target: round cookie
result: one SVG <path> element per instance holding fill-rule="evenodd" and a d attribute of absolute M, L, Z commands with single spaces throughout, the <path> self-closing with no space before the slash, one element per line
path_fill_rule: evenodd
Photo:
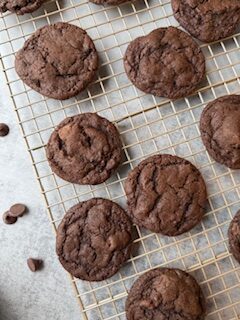
<path fill-rule="evenodd" d="M 72 183 L 83 184 L 89 184 L 93 185 L 102 183 L 109 178 L 122 161 L 122 146 L 119 133 L 114 125 L 108 120 L 93 113 L 86 113 L 67 118 L 60 123 L 51 135 L 46 148 L 47 158 L 54 173 L 63 179 Z"/>
<path fill-rule="evenodd" d="M 57 230 L 56 247 L 56 251 L 60 261 L 64 268 L 72 275 L 83 280 L 92 281 L 100 281 L 109 278 L 117 272 L 130 256 L 131 244 L 131 224 L 127 216 L 122 208 L 114 202 L 104 199 L 98 198 L 94 198 L 78 204 L 74 206 L 67 212 Z"/>
<path fill-rule="evenodd" d="M 104 5 L 102 4 L 111 5 L 119 5 L 125 2 L 130 1 L 128 0 L 89 0 L 92 2 L 99 5 L 101 4 Z"/>
<path fill-rule="evenodd" d="M 172 6 L 175 18 L 177 19 L 181 26 L 185 28 L 189 33 L 198 39 L 204 42 L 209 42 L 216 41 L 223 38 L 227 37 L 233 34 L 240 22 L 240 0 L 210 0 L 206 1 L 200 0 L 172 0 Z"/>
<path fill-rule="evenodd" d="M 240 95 L 228 95 L 217 99 L 209 103 L 202 113 L 200 121 L 200 128 L 202 140 L 208 152 L 213 159 L 218 162 L 225 165 L 230 168 L 235 169 L 239 169 L 240 167 Z"/>
<path fill-rule="evenodd" d="M 98 56 L 94 45 L 92 41 L 85 31 L 78 27 L 67 23 L 58 22 L 49 26 L 45 26 L 37 30 L 25 43 L 22 49 L 17 53 L 15 61 L 15 68 L 19 76 L 27 85 L 41 94 L 48 97 L 61 100 L 67 99 L 76 95 L 83 90 L 92 82 L 98 66 Z"/>
<path fill-rule="evenodd" d="M 151 320 L 155 319 L 184 320 L 202 320 L 205 316 L 205 300 L 202 292 L 196 280 L 189 274 L 178 269 L 158 268 L 147 272 L 138 278 L 130 290 L 126 304 L 126 314 L 127 320 Z"/>
<path fill-rule="evenodd" d="M 238 262 L 240 263 L 240 210 L 239 210 L 234 217 L 230 224 L 228 232 L 229 243 L 230 251 Z"/>
<path fill-rule="evenodd" d="M 43 1 L 44 0 L 1 0 L 0 3 L 0 11 L 1 13 L 5 12 L 9 10 L 10 12 L 15 13 L 18 15 L 22 15 L 26 13 L 30 13 L 36 10 L 42 5 Z"/>
<path fill-rule="evenodd" d="M 201 50 L 191 37 L 187 34 L 179 29 L 172 27 L 167 28 L 159 28 L 153 31 L 146 36 L 139 37 L 131 42 L 128 47 L 125 54 L 124 61 L 125 70 L 128 77 L 135 86 L 141 90 L 147 93 L 172 99 L 176 99 L 188 96 L 194 92 L 199 84 L 205 76 L 205 59 Z"/>
<path fill-rule="evenodd" d="M 188 231 L 198 224 L 203 217 L 207 196 L 205 183 L 198 169 L 188 161 L 179 157 L 165 154 L 166 155 L 158 155 L 150 157 L 143 161 L 129 173 L 125 185 L 125 190 L 127 198 L 128 209 L 127 213 L 135 224 L 155 232 L 170 236 L 176 236 Z"/>

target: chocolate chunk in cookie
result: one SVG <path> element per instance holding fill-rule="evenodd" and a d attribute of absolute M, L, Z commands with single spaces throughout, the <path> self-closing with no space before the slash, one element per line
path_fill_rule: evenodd
<path fill-rule="evenodd" d="M 119 134 L 115 126 L 106 119 L 99 116 L 93 113 L 86 113 L 67 118 L 60 123 L 52 134 L 47 145 L 47 157 L 53 172 L 65 180 L 73 183 L 84 184 L 99 184 L 107 180 L 119 165 L 122 159 L 122 146 Z"/>
<path fill-rule="evenodd" d="M 116 273 L 130 256 L 131 242 L 131 224 L 127 216 L 122 208 L 114 202 L 104 199 L 98 198 L 94 198 L 87 201 L 79 203 L 69 210 L 63 219 L 57 230 L 56 249 L 60 262 L 67 271 L 74 276 L 81 279 L 91 281 L 100 281 L 108 278 Z"/>
<path fill-rule="evenodd" d="M 179 157 L 165 154 L 166 155 L 158 155 L 150 157 L 143 161 L 129 173 L 125 185 L 125 190 L 127 198 L 128 209 L 127 213 L 135 224 L 155 232 L 159 232 L 165 235 L 173 236 L 179 235 L 193 228 L 203 217 L 207 196 L 205 183 L 199 171 L 188 161 Z"/>
<path fill-rule="evenodd" d="M 0 12 L 5 12 L 9 10 L 10 12 L 15 13 L 18 15 L 22 15 L 26 13 L 30 13 L 36 10 L 42 5 L 43 1 L 44 0 L 0 0 Z"/>
<path fill-rule="evenodd" d="M 230 250 L 233 255 L 238 262 L 240 263 L 240 209 L 236 214 L 232 221 L 231 221 L 228 232 L 229 244 Z"/>
<path fill-rule="evenodd" d="M 233 169 L 240 169 L 240 95 L 230 95 L 228 96 L 224 96 L 209 103 L 202 113 L 200 123 L 200 128 L 202 140 L 208 152 L 214 160 Z"/>
<path fill-rule="evenodd" d="M 178 269 L 159 268 L 147 272 L 141 276 L 139 278 L 132 287 L 129 293 L 126 304 L 126 312 L 127 320 L 152 320 L 156 319 L 163 320 L 167 319 L 172 320 L 200 320 L 204 319 L 205 313 L 205 300 L 201 289 L 195 279 L 189 274 Z"/>
<path fill-rule="evenodd" d="M 49 26 L 45 26 L 36 31 L 25 43 L 23 47 L 16 55 L 15 66 L 17 72 L 19 76 L 27 85 L 41 94 L 48 97 L 61 100 L 70 98 L 76 95 L 83 90 L 92 82 L 98 66 L 98 56 L 94 45 L 92 41 L 85 31 L 78 27 L 67 23 L 59 22 Z"/>
<path fill-rule="evenodd" d="M 158 96 L 162 96 L 171 99 L 176 99 L 188 96 L 195 91 L 197 87 L 205 76 L 205 59 L 201 50 L 191 37 L 183 31 L 173 27 L 156 29 L 146 36 L 140 37 L 132 41 L 127 48 L 124 59 L 125 70 L 129 78 L 136 87 L 145 92 Z"/>
<path fill-rule="evenodd" d="M 240 0 L 172 0 L 172 6 L 175 18 L 177 19 L 181 26 L 182 26 L 192 35 L 198 39 L 204 42 L 210 42 L 218 40 L 232 35 L 235 31 L 240 22 Z"/>

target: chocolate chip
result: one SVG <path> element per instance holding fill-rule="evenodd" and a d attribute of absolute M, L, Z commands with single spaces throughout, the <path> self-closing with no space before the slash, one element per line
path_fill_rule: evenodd
<path fill-rule="evenodd" d="M 11 216 L 16 217 L 22 217 L 24 213 L 25 213 L 27 209 L 25 205 L 18 203 L 19 204 L 14 204 L 14 205 L 10 207 L 9 211 L 10 211 Z"/>
<path fill-rule="evenodd" d="M 3 220 L 5 224 L 13 224 L 17 221 L 17 217 L 12 216 L 9 211 L 8 211 L 4 213 L 2 217 Z"/>
<path fill-rule="evenodd" d="M 40 269 L 41 269 L 43 261 L 40 259 L 29 258 L 28 260 L 27 258 L 27 262 L 29 269 L 33 272 L 34 272 Z"/>
<path fill-rule="evenodd" d="M 0 123 L 0 135 L 1 137 L 6 136 L 9 132 L 9 128 L 6 124 L 2 123 Z"/>

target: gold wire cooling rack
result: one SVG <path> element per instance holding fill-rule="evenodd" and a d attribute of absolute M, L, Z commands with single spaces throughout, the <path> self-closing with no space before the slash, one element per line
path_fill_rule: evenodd
<path fill-rule="evenodd" d="M 74 204 L 92 197 L 106 197 L 126 207 L 123 184 L 129 170 L 145 157 L 159 152 L 176 154 L 189 159 L 200 169 L 206 181 L 209 195 L 208 210 L 201 224 L 188 233 L 174 238 L 165 237 L 136 227 L 134 253 L 126 265 L 111 279 L 97 283 L 82 282 L 76 279 L 71 279 L 80 306 L 82 319 L 98 320 L 125 319 L 124 305 L 128 290 L 136 278 L 145 271 L 158 266 L 180 267 L 194 275 L 201 285 L 207 300 L 208 319 L 240 319 L 240 267 L 228 252 L 227 231 L 229 223 L 240 205 L 240 172 L 230 170 L 216 163 L 210 159 L 200 139 L 198 124 L 202 109 L 210 101 L 225 94 L 240 93 L 240 53 L 240 33 L 216 43 L 201 45 L 207 61 L 207 78 L 197 93 L 185 99 L 173 101 L 144 94 L 131 85 L 124 72 L 122 58 L 128 43 L 139 35 L 143 35 L 158 27 L 173 25 L 178 25 L 173 16 L 169 0 L 138 0 L 115 7 L 98 6 L 83 0 L 59 0 L 47 2 L 37 11 L 30 15 L 18 16 L 14 14 L 4 14 L 0 20 L 0 41 L 1 63 L 22 131 L 42 193 L 45 199 L 50 221 L 55 230 L 66 210 Z M 84 28 L 93 39 L 100 55 L 101 64 L 96 81 L 84 93 L 66 101 L 58 101 L 47 99 L 25 86 L 19 79 L 14 70 L 14 54 L 37 28 L 58 21 L 66 21 Z M 67 183 L 52 173 L 46 160 L 44 147 L 54 127 L 64 118 L 81 112 L 96 112 L 116 123 L 122 137 L 125 154 L 125 160 L 118 172 L 105 183 L 97 186 L 80 186 Z"/>

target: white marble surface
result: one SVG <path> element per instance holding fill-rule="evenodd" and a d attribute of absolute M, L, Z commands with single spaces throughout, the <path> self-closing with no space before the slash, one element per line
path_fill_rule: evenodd
<path fill-rule="evenodd" d="M 0 320 L 74 320 L 81 319 L 79 308 L 67 274 L 60 265 L 55 254 L 55 240 L 38 186 L 36 182 L 27 151 L 16 120 L 16 116 L 5 86 L 2 72 L 0 70 L 0 121 L 8 124 L 10 128 L 10 135 L 0 139 L 0 213 L 5 212 L 13 203 L 21 202 L 27 205 L 30 212 L 13 225 L 6 225 L 0 220 Z M 44 270 L 34 273 L 30 272 L 26 263 L 27 257 L 38 257 L 44 260 Z"/>

